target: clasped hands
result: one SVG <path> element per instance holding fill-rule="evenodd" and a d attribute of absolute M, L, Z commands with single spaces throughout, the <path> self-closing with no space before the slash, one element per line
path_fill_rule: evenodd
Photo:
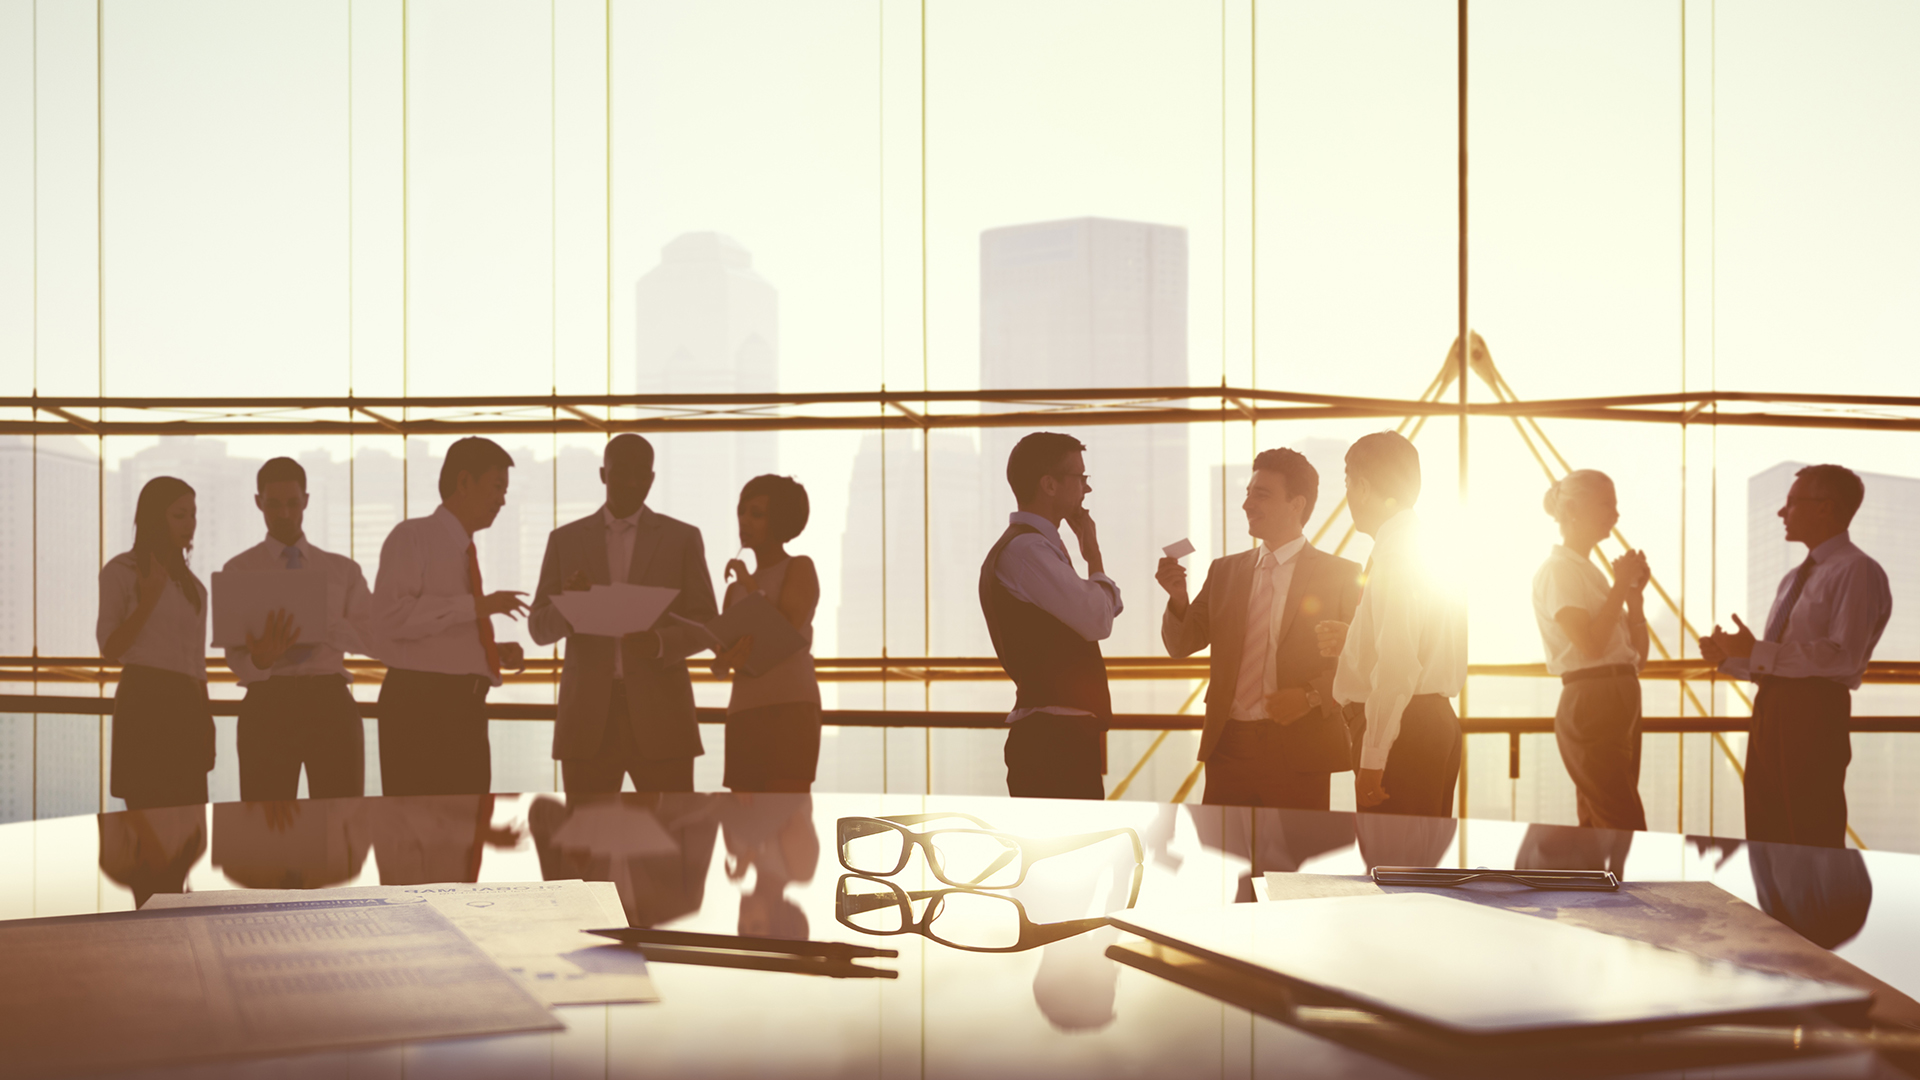
<path fill-rule="evenodd" d="M 1751 656 L 1757 641 L 1756 635 L 1735 613 L 1732 618 L 1738 628 L 1738 633 L 1729 633 L 1716 623 L 1711 634 L 1697 638 L 1702 658 L 1717 666 L 1730 658 L 1746 659 Z"/>

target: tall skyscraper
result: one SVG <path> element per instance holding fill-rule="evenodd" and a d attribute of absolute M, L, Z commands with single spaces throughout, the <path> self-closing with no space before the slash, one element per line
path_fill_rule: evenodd
<path fill-rule="evenodd" d="M 989 229 L 981 235 L 980 385 L 984 389 L 1187 386 L 1187 237 L 1180 227 L 1097 218 L 1084 218 Z M 1092 492 L 1087 504 L 1097 524 L 1106 572 L 1120 584 L 1128 607 L 1103 648 L 1110 655 L 1148 655 L 1160 653 L 1154 573 L 1161 547 L 1189 534 L 1188 433 L 1184 425 L 1062 427 L 1085 443 Z M 981 435 L 982 530 L 977 539 L 981 552 L 1001 530 L 1015 502 L 1003 476 L 1007 454 L 1024 431 L 989 427 Z M 1145 684 L 1117 683 L 1115 709 L 1131 711 L 1177 706 L 1183 694 Z M 1078 562 L 1077 548 L 1070 534 L 1064 537 Z"/>
<path fill-rule="evenodd" d="M 753 270 L 751 254 L 734 239 L 712 231 L 684 234 L 663 247 L 661 263 L 641 278 L 636 289 L 637 393 L 734 393 L 778 391 L 778 301 L 776 289 Z M 700 526 L 715 560 L 722 560 L 737 547 L 735 508 L 739 488 L 753 476 L 777 469 L 777 435 L 771 432 L 677 434 L 649 436 L 656 450 L 657 481 L 648 502 L 655 510 Z"/>

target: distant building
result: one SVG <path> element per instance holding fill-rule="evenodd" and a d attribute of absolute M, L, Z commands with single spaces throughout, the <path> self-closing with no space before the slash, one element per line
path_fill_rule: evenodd
<path fill-rule="evenodd" d="M 641 278 L 636 289 L 637 392 L 641 394 L 774 392 L 778 390 L 778 300 L 775 288 L 753 270 L 751 254 L 735 240 L 713 231 L 684 234 L 663 247 L 661 263 Z M 774 432 L 651 435 L 656 452 L 657 481 L 647 502 L 656 510 L 700 527 L 718 566 L 738 547 L 734 508 L 740 488 L 751 476 L 776 471 L 778 441 Z"/>
<path fill-rule="evenodd" d="M 1920 549 L 1916 549 L 1915 538 L 1920 535 L 1920 478 L 1859 472 L 1866 489 L 1864 503 L 1851 524 L 1850 537 L 1855 544 L 1881 564 L 1888 574 L 1893 600 L 1892 616 L 1874 655 L 1879 660 L 1920 660 Z M 1807 556 L 1804 546 L 1785 541 L 1783 525 L 1777 515 L 1796 474 L 1806 463 L 1783 462 L 1751 477 L 1748 486 L 1748 566 L 1747 611 L 1741 615 L 1757 632 L 1762 630 L 1780 581 Z"/>

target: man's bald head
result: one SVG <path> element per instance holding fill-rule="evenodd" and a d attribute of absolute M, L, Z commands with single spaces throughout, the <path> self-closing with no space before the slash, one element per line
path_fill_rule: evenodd
<path fill-rule="evenodd" d="M 654 480 L 654 450 L 646 439 L 634 433 L 622 433 L 609 441 L 604 450 L 600 477 L 607 489 L 607 507 L 615 517 L 628 517 L 643 505 Z"/>

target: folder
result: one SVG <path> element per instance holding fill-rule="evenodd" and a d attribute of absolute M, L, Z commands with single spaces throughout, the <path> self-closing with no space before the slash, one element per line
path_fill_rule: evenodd
<path fill-rule="evenodd" d="M 690 629 L 717 654 L 724 651 L 744 636 L 752 635 L 755 644 L 747 658 L 739 667 L 749 676 L 758 677 L 808 646 L 805 636 L 791 624 L 772 602 L 761 593 L 753 592 L 739 598 L 724 614 L 704 625 L 677 615 L 672 616 L 679 624 Z"/>

